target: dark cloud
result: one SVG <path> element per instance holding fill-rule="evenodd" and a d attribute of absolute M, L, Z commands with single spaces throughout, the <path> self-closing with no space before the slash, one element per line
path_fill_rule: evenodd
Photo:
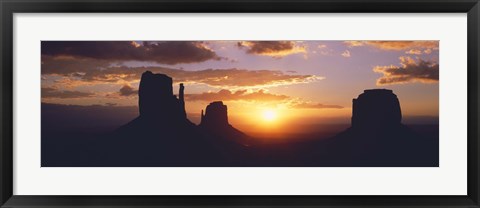
<path fill-rule="evenodd" d="M 203 62 L 209 60 L 220 60 L 221 58 L 212 50 L 207 47 L 203 42 L 197 41 L 177 41 L 155 42 L 143 42 L 139 43 L 130 41 L 42 41 L 41 47 L 42 55 L 58 57 L 66 56 L 97 59 L 101 60 L 118 61 L 128 61 L 132 60 L 141 61 L 149 61 L 171 65 L 183 63 L 192 63 Z"/>
<path fill-rule="evenodd" d="M 44 98 L 78 98 L 91 97 L 95 95 L 94 93 L 84 92 L 77 91 L 59 90 L 52 88 L 44 87 L 46 88 L 41 88 L 41 97 Z"/>
<path fill-rule="evenodd" d="M 245 90 L 240 90 L 233 92 L 223 89 L 217 92 L 207 92 L 199 94 L 189 94 L 185 95 L 185 99 L 193 101 L 208 101 L 208 102 L 221 100 L 222 101 L 244 100 L 247 101 L 279 101 L 288 99 L 289 97 L 285 95 L 279 95 L 268 93 L 263 90 L 261 90 L 254 92 L 248 92 Z"/>
<path fill-rule="evenodd" d="M 238 48 L 245 48 L 247 53 L 252 54 L 270 56 L 280 58 L 278 57 L 283 57 L 291 54 L 300 53 L 306 53 L 306 49 L 302 46 L 298 46 L 294 41 L 242 41 L 237 43 Z"/>
<path fill-rule="evenodd" d="M 130 86 L 129 85 L 125 85 L 119 90 L 119 94 L 122 96 L 129 96 L 136 95 L 138 94 L 138 90 L 136 90 Z"/>
<path fill-rule="evenodd" d="M 284 85 L 300 83 L 308 83 L 322 78 L 314 75 L 285 74 L 283 71 L 267 70 L 256 70 L 238 69 L 234 68 L 230 69 L 209 69 L 194 71 L 162 67 L 141 67 L 111 66 L 103 60 L 66 58 L 62 58 L 47 56 L 42 56 L 42 76 L 53 75 L 68 77 L 68 80 L 64 83 L 72 85 L 75 81 L 83 84 L 90 83 L 114 83 L 122 81 L 130 82 L 139 80 L 142 73 L 148 70 L 154 73 L 163 73 L 173 78 L 175 82 L 196 83 L 200 83 L 218 87 L 226 86 L 235 87 L 233 86 L 242 87 L 260 86 L 271 85 Z"/>
<path fill-rule="evenodd" d="M 42 55 L 41 60 L 41 71 L 42 75 L 65 75 L 82 76 L 86 73 L 95 71 L 99 71 L 104 69 L 110 67 L 110 63 L 109 61 L 93 59 L 89 58 L 79 58 L 59 56 L 58 57 Z"/>
<path fill-rule="evenodd" d="M 392 65 L 388 66 L 378 66 L 374 67 L 373 71 L 378 73 L 382 73 L 383 77 L 379 78 L 377 81 L 377 85 L 400 84 L 413 82 L 432 83 L 437 83 L 439 79 L 439 64 L 427 61 L 421 59 L 415 60 L 410 57 L 400 57 L 400 66 L 396 66 Z"/>

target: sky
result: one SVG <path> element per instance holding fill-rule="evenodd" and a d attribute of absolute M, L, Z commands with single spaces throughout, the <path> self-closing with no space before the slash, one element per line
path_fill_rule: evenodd
<path fill-rule="evenodd" d="M 439 104 L 439 41 L 433 41 L 290 41 L 240 41 L 42 41 L 42 103 L 90 106 L 137 106 L 138 100 L 137 92 L 141 74 L 147 70 L 157 73 L 162 73 L 174 78 L 174 93 L 178 94 L 179 83 L 185 83 L 186 109 L 189 119 L 198 124 L 200 112 L 211 102 L 221 100 L 228 106 L 229 122 L 235 126 L 253 126 L 259 129 L 278 129 L 291 124 L 342 123 L 350 123 L 352 99 L 357 97 L 366 89 L 386 88 L 392 90 L 398 96 L 404 118 L 438 118 Z"/>

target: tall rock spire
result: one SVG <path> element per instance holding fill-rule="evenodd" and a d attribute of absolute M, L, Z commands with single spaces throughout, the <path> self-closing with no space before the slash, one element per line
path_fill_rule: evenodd
<path fill-rule="evenodd" d="M 185 102 L 184 97 L 184 90 L 185 88 L 183 83 L 180 83 L 179 92 L 179 99 L 181 111 L 184 117 L 186 118 Z"/>

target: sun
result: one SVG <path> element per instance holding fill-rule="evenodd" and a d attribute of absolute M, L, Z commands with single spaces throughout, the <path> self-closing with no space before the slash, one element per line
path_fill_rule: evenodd
<path fill-rule="evenodd" d="M 267 109 L 262 112 L 262 117 L 265 121 L 269 121 L 269 122 L 273 121 L 277 119 L 277 115 L 276 111 L 275 111 L 271 109 Z"/>

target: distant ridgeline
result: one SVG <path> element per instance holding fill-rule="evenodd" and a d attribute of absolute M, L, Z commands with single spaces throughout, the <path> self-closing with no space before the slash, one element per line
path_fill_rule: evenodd
<path fill-rule="evenodd" d="M 399 100 L 391 90 L 381 89 L 366 90 L 357 99 L 353 99 L 352 126 L 334 137 L 329 139 L 278 144 L 272 146 L 255 143 L 255 139 L 246 135 L 228 123 L 227 106 L 221 101 L 211 102 L 201 114 L 201 122 L 198 126 L 188 120 L 185 109 L 184 86 L 180 84 L 178 99 L 173 93 L 172 78 L 163 74 L 157 74 L 147 71 L 142 74 L 139 90 L 139 116 L 121 127 L 111 134 L 98 139 L 84 154 L 89 157 L 75 157 L 65 164 L 55 163 L 59 166 L 97 166 L 140 167 L 199 167 L 212 166 L 229 167 L 242 166 L 291 167 L 314 166 L 378 166 L 382 167 L 397 166 L 438 166 L 438 136 L 421 136 L 401 123 L 402 116 Z M 52 166 L 45 162 L 41 165 Z"/>

